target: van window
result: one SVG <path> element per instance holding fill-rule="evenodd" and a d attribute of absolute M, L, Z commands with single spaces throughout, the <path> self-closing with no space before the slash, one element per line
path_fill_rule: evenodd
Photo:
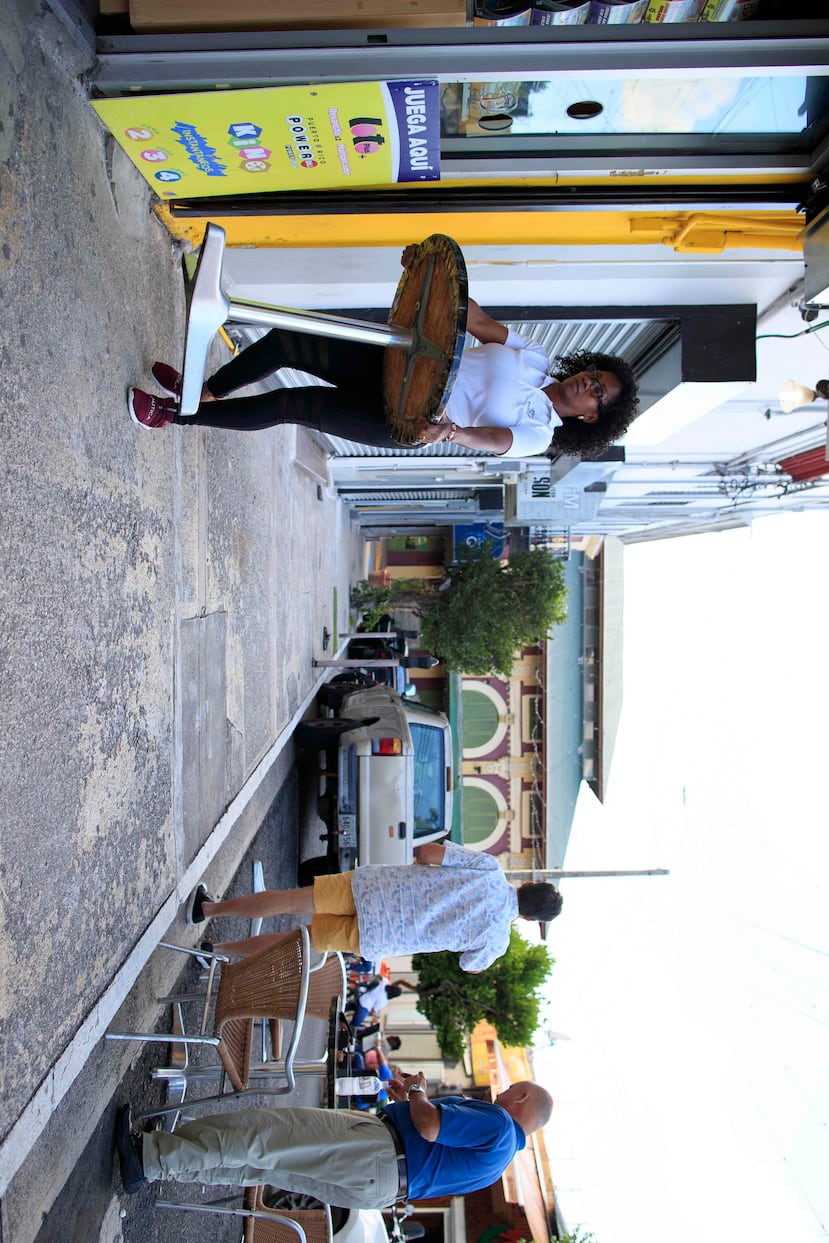
<path fill-rule="evenodd" d="M 445 829 L 446 768 L 443 730 L 419 723 L 409 723 L 414 747 L 414 839 L 430 835 Z"/>

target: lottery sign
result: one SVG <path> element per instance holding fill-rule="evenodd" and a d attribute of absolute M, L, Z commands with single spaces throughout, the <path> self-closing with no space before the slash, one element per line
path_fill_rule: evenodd
<path fill-rule="evenodd" d="M 161 198 L 181 198 L 351 186 L 379 186 L 439 179 L 439 94 L 436 80 L 402 81 L 271 88 L 150 96 L 144 95 L 93 101 L 93 108 L 138 169 Z"/>

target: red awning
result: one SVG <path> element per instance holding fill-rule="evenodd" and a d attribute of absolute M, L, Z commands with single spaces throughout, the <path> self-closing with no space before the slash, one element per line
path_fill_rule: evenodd
<path fill-rule="evenodd" d="M 788 458 L 782 459 L 779 464 L 782 470 L 795 480 L 800 481 L 817 478 L 825 474 L 829 474 L 829 463 L 826 459 L 826 449 L 822 444 L 820 447 L 805 451 Z"/>

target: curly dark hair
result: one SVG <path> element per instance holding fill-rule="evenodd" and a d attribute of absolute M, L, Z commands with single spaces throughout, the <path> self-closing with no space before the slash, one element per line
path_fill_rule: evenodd
<path fill-rule="evenodd" d="M 562 907 L 563 901 L 562 896 L 556 886 L 547 882 L 526 882 L 517 889 L 518 909 L 521 916 L 528 919 L 532 919 L 548 922 L 556 918 Z"/>
<path fill-rule="evenodd" d="M 565 419 L 564 424 L 556 429 L 547 456 L 554 457 L 563 454 L 589 459 L 600 458 L 612 442 L 623 435 L 638 412 L 638 391 L 635 376 L 629 364 L 617 356 L 585 350 L 556 357 L 552 374 L 555 379 L 562 381 L 584 370 L 590 364 L 601 370 L 613 372 L 620 380 L 621 390 L 619 397 L 602 409 L 601 418 L 591 425 L 572 418 Z"/>

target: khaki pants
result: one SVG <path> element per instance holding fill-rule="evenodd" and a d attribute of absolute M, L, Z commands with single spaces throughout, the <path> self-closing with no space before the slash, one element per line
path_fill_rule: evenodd
<path fill-rule="evenodd" d="M 154 1132 L 143 1135 L 143 1159 L 146 1178 L 241 1186 L 271 1184 L 288 1191 L 314 1196 L 326 1203 L 348 1208 L 384 1208 L 394 1203 L 398 1189 L 398 1171 L 394 1143 L 384 1123 L 376 1116 L 345 1110 L 288 1107 L 279 1109 L 241 1110 L 188 1122 L 175 1133 Z"/>

